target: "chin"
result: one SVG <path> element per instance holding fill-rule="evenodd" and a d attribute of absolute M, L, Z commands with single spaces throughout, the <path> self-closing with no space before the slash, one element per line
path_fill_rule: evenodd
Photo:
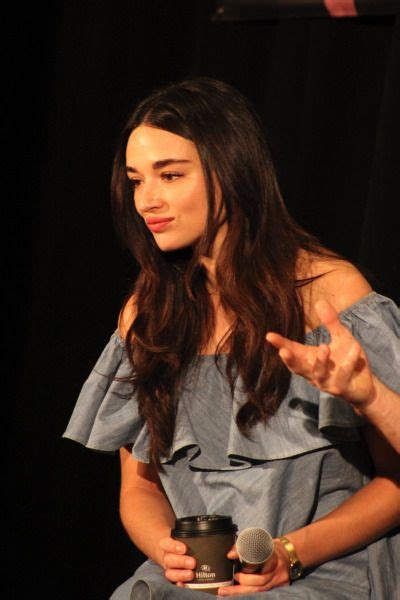
<path fill-rule="evenodd" d="M 188 245 L 158 245 L 160 251 L 164 253 L 168 253 L 177 252 L 184 250 L 191 247 Z"/>
<path fill-rule="evenodd" d="M 186 242 L 182 242 L 180 243 L 176 241 L 158 240 L 154 239 L 160 251 L 165 252 L 174 252 L 186 249 L 187 248 L 191 247 L 195 244 L 194 243 Z"/>

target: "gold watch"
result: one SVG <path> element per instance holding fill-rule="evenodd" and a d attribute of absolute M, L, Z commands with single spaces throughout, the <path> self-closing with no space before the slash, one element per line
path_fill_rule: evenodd
<path fill-rule="evenodd" d="M 302 576 L 303 572 L 303 567 L 300 561 L 297 556 L 293 543 L 287 538 L 283 536 L 278 538 L 286 550 L 289 557 L 289 577 L 291 582 L 298 579 Z"/>

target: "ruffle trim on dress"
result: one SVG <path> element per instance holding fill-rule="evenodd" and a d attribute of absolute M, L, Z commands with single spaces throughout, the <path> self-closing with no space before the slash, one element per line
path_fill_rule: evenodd
<path fill-rule="evenodd" d="M 169 456 L 162 459 L 161 463 L 172 463 L 184 459 L 192 470 L 227 470 L 246 469 L 258 462 L 289 458 L 342 442 L 360 440 L 359 428 L 365 423 L 344 400 L 316 389 L 300 376 L 293 375 L 289 391 L 275 415 L 265 424 L 259 423 L 252 428 L 248 438 L 241 434 L 235 422 L 236 415 L 245 398 L 238 383 L 233 400 L 230 396 L 228 383 L 215 366 L 215 359 L 211 356 L 200 356 L 196 362 L 198 382 L 189 375 L 179 403 L 174 439 Z M 131 367 L 121 339 L 115 331 L 83 387 L 64 437 L 70 438 L 92 449 L 109 452 L 115 451 L 124 445 L 132 444 L 132 454 L 139 462 L 149 462 L 149 437 L 147 427 L 140 415 L 131 385 L 120 379 L 129 375 Z M 341 320 L 362 343 L 374 371 L 387 384 L 396 389 L 394 381 L 399 388 L 400 349 L 399 335 L 400 329 L 398 309 L 392 301 L 372 292 L 341 314 Z M 329 341 L 329 334 L 323 326 L 306 335 L 306 342 L 313 345 Z"/>
<path fill-rule="evenodd" d="M 130 384 L 122 380 L 130 374 L 131 370 L 127 355 L 119 337 L 115 331 L 104 349 L 96 364 L 82 388 L 67 428 L 62 437 L 69 438 L 82 444 L 88 448 L 105 452 L 114 452 L 125 445 L 134 444 L 142 451 L 146 436 L 144 430 L 144 423 L 138 412 L 138 407 Z"/>
<path fill-rule="evenodd" d="M 267 461 L 284 459 L 297 456 L 342 442 L 356 441 L 360 439 L 359 428 L 364 423 L 342 400 L 318 391 L 296 375 L 292 380 L 290 390 L 276 414 L 272 416 L 266 424 L 258 423 L 251 429 L 248 438 L 239 431 L 235 418 L 238 411 L 245 399 L 240 393 L 235 393 L 233 401 L 233 411 L 220 415 L 221 427 L 224 420 L 229 420 L 229 430 L 227 443 L 210 436 L 209 443 L 198 443 L 198 429 L 202 427 L 207 431 L 209 424 L 206 420 L 194 427 L 187 418 L 184 401 L 178 414 L 178 425 L 175 438 L 171 450 L 171 463 L 180 458 L 186 449 L 186 458 L 192 470 L 234 470 L 250 468 L 254 464 Z M 218 428 L 218 422 L 213 424 L 214 428 Z M 214 414 L 213 419 L 219 419 Z"/>

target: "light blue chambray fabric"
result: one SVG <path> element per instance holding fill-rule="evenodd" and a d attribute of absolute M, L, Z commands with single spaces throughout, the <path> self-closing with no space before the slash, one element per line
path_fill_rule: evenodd
<path fill-rule="evenodd" d="M 260 526 L 277 535 L 302 527 L 332 510 L 366 483 L 370 473 L 369 457 L 359 434 L 363 422 L 343 400 L 318 391 L 299 376 L 292 376 L 290 388 L 278 411 L 266 425 L 258 424 L 252 429 L 250 440 L 239 433 L 234 418 L 244 399 L 239 380 L 232 399 L 227 380 L 218 369 L 213 356 L 200 356 L 193 364 L 186 378 L 179 402 L 175 434 L 170 454 L 165 460 L 161 480 L 176 515 L 215 513 L 231 515 L 238 527 Z M 148 431 L 138 413 L 136 402 L 129 385 L 116 379 L 128 375 L 131 367 L 118 334 L 114 333 L 84 385 L 64 436 L 97 450 L 114 451 L 126 444 L 133 444 L 132 454 L 139 461 L 148 462 Z M 350 599 L 356 594 L 360 599 L 393 600 L 396 582 L 394 551 L 400 552 L 400 535 L 378 540 L 367 548 L 322 565 L 288 588 L 281 588 L 265 593 L 265 598 L 272 600 L 295 593 L 296 598 Z M 340 314 L 341 320 L 362 343 L 374 372 L 388 385 L 400 392 L 400 312 L 391 300 L 373 292 Z M 197 598 L 193 591 L 181 590 L 165 581 L 161 569 L 147 561 L 131 579 L 114 593 L 113 600 L 148 598 Z M 329 341 L 329 333 L 321 326 L 307 335 L 306 342 L 313 345 Z M 225 356 L 218 358 L 223 372 Z"/>

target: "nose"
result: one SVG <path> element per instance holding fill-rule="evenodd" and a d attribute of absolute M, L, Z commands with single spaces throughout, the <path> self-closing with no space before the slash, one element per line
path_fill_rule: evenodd
<path fill-rule="evenodd" d="M 135 190 L 134 198 L 136 210 L 142 215 L 151 211 L 156 210 L 162 207 L 164 203 L 159 187 L 157 183 L 151 182 L 142 182 Z"/>

